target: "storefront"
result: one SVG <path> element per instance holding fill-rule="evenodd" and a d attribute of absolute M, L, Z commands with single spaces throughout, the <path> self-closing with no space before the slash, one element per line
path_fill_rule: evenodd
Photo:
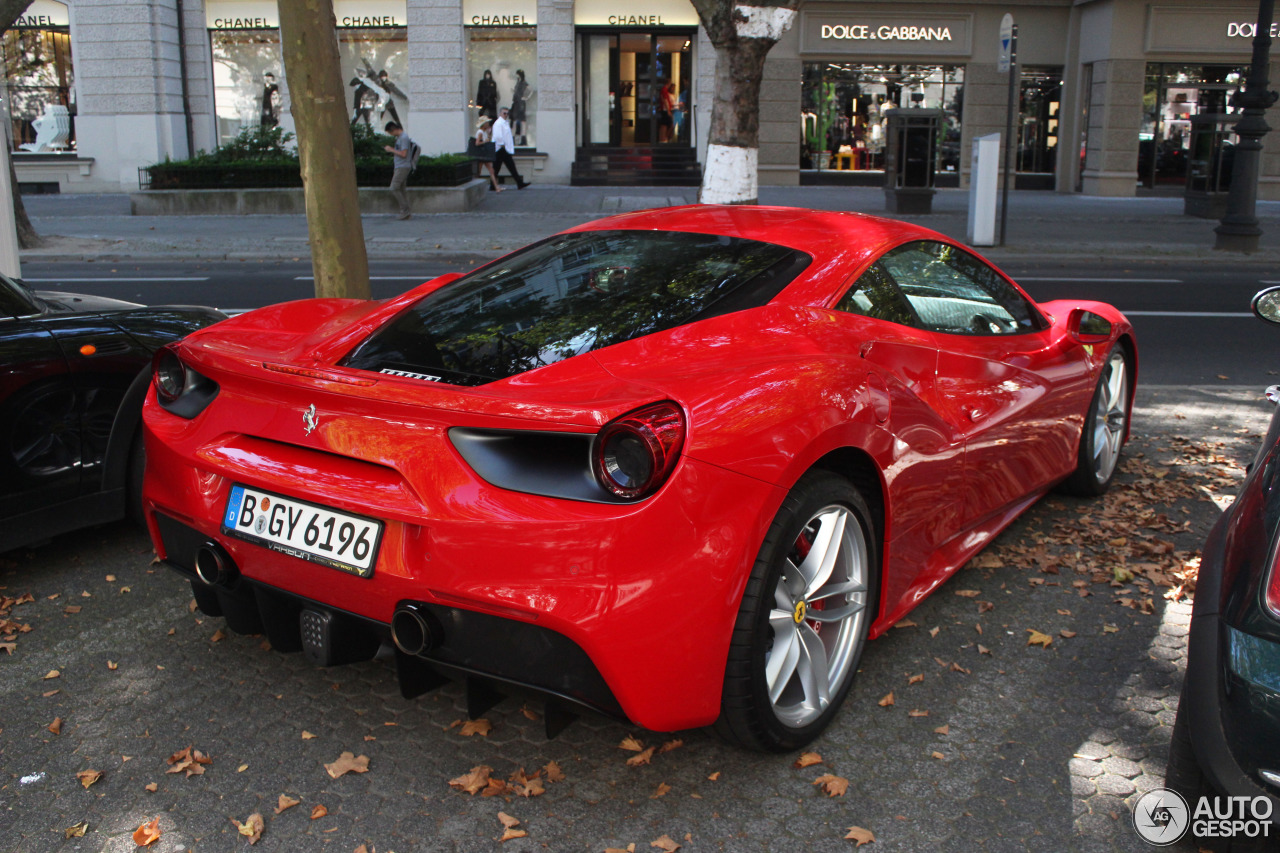
<path fill-rule="evenodd" d="M 0 90 L 9 124 L 11 151 L 48 154 L 76 149 L 75 124 L 76 104 L 68 6 L 54 0 L 35 0 L 0 39 L 0 56 L 4 69 L 4 89 Z"/>
<path fill-rule="evenodd" d="M 278 10 L 273 0 L 210 0 L 205 5 L 211 49 L 217 144 L 223 145 L 248 127 L 293 127 L 287 104 L 287 85 L 280 42 Z M 403 124 L 409 110 L 407 17 L 405 0 L 334 0 L 338 34 L 341 77 L 348 84 L 350 122 L 381 132 L 387 120 Z"/>
<path fill-rule="evenodd" d="M 999 23 L 1005 9 L 947 3 L 907 9 L 879 4 L 825 3 L 802 6 L 795 34 L 775 47 L 779 60 L 793 52 L 801 70 L 797 162 L 800 183 L 881 183 L 885 159 L 885 110 L 918 108 L 942 110 L 935 166 L 939 186 L 960 186 L 967 178 L 969 141 L 977 135 L 1004 131 L 1008 78 L 995 69 Z M 1053 189 L 1057 179 L 1065 49 L 1060 35 L 1066 31 L 1071 7 L 1064 1 L 1010 8 L 1027 35 L 1019 45 L 1020 94 L 1015 122 L 1018 187 Z M 775 181 L 786 182 L 780 169 L 774 168 Z"/>
<path fill-rule="evenodd" d="M 465 43 L 468 126 L 473 132 L 480 117 L 496 118 L 500 107 L 507 106 L 516 147 L 531 151 L 537 149 L 538 79 L 537 0 L 463 0 L 463 20 Z"/>

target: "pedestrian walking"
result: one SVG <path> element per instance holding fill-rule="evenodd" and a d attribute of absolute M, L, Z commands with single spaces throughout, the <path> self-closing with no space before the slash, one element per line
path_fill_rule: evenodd
<path fill-rule="evenodd" d="M 487 170 L 491 181 L 490 191 L 501 192 L 502 190 L 498 183 L 494 169 L 495 145 L 492 138 L 491 127 L 494 121 L 487 116 L 482 114 L 479 119 L 474 137 L 468 148 L 468 154 L 481 165 L 482 170 Z"/>
<path fill-rule="evenodd" d="M 510 174 L 515 179 L 518 189 L 522 190 L 530 184 L 521 177 L 518 171 L 513 156 L 515 148 L 514 139 L 509 117 L 511 113 L 507 107 L 502 107 L 499 111 L 499 117 L 493 124 L 493 140 L 495 144 L 494 177 L 501 171 L 501 166 L 506 165 Z"/>
<path fill-rule="evenodd" d="M 395 146 L 384 146 L 384 150 L 393 155 L 393 175 L 389 189 L 399 208 L 398 220 L 407 220 L 412 216 L 406 189 L 407 181 L 415 164 L 415 150 L 418 146 L 405 134 L 401 125 L 393 120 L 385 124 L 385 131 L 395 139 Z"/>

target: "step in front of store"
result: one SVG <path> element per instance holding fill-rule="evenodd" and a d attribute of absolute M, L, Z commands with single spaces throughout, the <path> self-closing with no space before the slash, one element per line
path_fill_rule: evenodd
<path fill-rule="evenodd" d="M 700 186 L 702 177 L 702 170 L 694 149 L 682 146 L 646 146 L 642 147 L 599 147 L 579 148 L 571 173 L 571 184 L 575 186 Z"/>

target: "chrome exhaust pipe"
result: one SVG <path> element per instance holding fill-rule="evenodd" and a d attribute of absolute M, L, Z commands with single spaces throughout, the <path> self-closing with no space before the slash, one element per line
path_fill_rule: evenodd
<path fill-rule="evenodd" d="M 391 622 L 391 634 L 393 642 L 400 651 L 409 656 L 420 656 L 429 652 L 440 644 L 443 631 L 435 617 L 420 607 L 413 604 L 400 604 L 393 614 Z"/>
<path fill-rule="evenodd" d="M 200 581 L 211 587 L 219 586 L 226 587 L 233 582 L 238 572 L 229 554 L 219 545 L 212 541 L 208 541 L 197 550 L 195 558 L 195 572 Z"/>

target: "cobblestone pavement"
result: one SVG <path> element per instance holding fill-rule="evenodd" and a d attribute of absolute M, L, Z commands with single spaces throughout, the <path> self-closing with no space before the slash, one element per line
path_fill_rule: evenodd
<path fill-rule="evenodd" d="M 491 734 L 464 738 L 451 724 L 465 717 L 461 691 L 453 686 L 410 702 L 400 698 L 390 664 L 378 661 L 325 670 L 261 647 L 261 638 L 221 635 L 222 621 L 190 613 L 188 585 L 151 560 L 145 537 L 123 523 L 65 537 L 37 549 L 0 555 L 0 596 L 34 596 L 10 615 L 30 627 L 0 666 L 0 851 L 134 851 L 133 831 L 158 817 L 157 851 L 233 851 L 249 847 L 232 822 L 260 812 L 266 823 L 257 851 L 382 851 L 600 851 L 632 845 L 645 852 L 664 834 L 688 851 L 836 851 L 854 848 L 845 831 L 856 825 L 875 833 L 869 851 L 1145 851 L 1129 821 L 1134 795 L 1161 784 L 1184 661 L 1189 606 L 1156 599 L 1153 615 L 1122 607 L 1105 588 L 1081 598 L 1067 564 L 1056 577 L 1013 564 L 964 570 L 916 609 L 911 622 L 871 644 L 849 701 L 829 732 L 814 744 L 824 763 L 798 770 L 795 755 L 761 756 L 726 747 L 702 730 L 662 736 L 599 718 L 582 719 L 551 742 L 515 699 L 490 710 Z M 1160 461 L 1182 438 L 1241 464 L 1250 457 L 1268 414 L 1255 388 L 1144 389 L 1123 476 L 1133 483 L 1134 460 Z M 555 761 L 565 774 L 540 796 L 470 796 L 447 783 L 482 764 L 503 778 Z M 997 543 L 1005 554 L 1033 545 L 1061 519 L 1079 516 L 1080 501 L 1052 496 L 1031 510 Z M 1197 548 L 1219 511 L 1206 495 L 1163 510 L 1190 523 L 1176 538 L 1177 548 Z M 618 745 L 629 734 L 653 747 L 678 737 L 684 744 L 633 768 Z M 190 745 L 212 757 L 202 775 L 169 774 L 165 758 Z M 331 779 L 323 767 L 345 751 L 369 757 L 368 772 Z M 830 798 L 813 782 L 824 772 L 849 779 L 846 794 Z M 500 811 L 515 817 L 528 835 L 503 843 Z M 1054 637 L 1049 648 L 1028 645 L 1028 628 Z M 86 788 L 76 776 L 87 769 L 102 775 Z M 84 837 L 65 838 L 66 829 L 87 821 Z M 282 793 L 301 803 L 276 815 Z M 960 594 L 973 589 L 994 608 Z"/>

